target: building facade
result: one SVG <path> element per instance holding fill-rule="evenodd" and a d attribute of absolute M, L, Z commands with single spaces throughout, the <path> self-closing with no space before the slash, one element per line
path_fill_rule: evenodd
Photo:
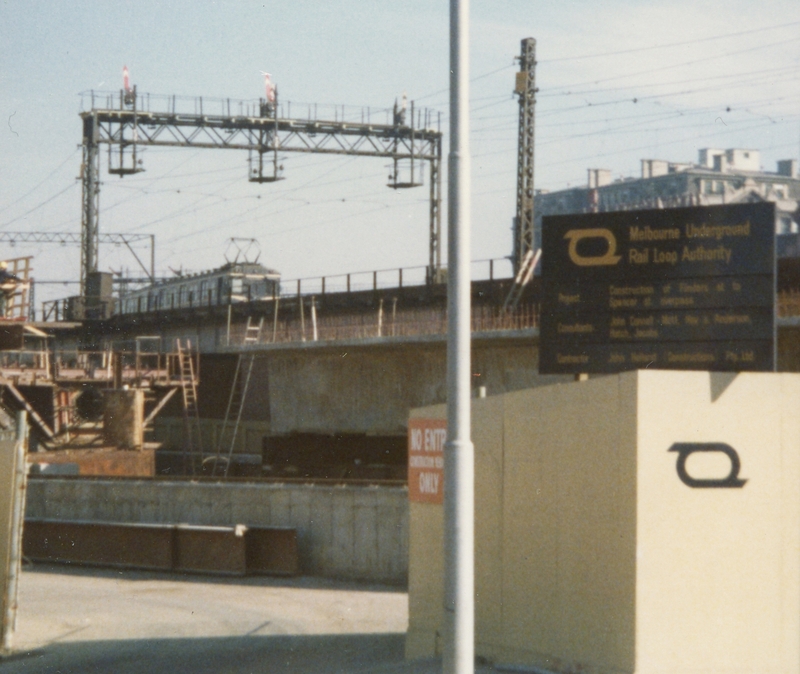
<path fill-rule="evenodd" d="M 537 191 L 535 198 L 535 247 L 541 247 L 542 216 L 563 214 L 696 206 L 770 201 L 776 204 L 776 233 L 778 237 L 778 256 L 783 257 L 800 257 L 800 176 L 797 159 L 779 160 L 775 172 L 762 171 L 760 164 L 760 151 L 750 149 L 721 149 L 705 148 L 700 150 L 697 163 L 680 163 L 651 159 L 641 159 L 641 177 L 613 180 L 610 169 L 588 169 L 587 186 L 549 192 Z"/>

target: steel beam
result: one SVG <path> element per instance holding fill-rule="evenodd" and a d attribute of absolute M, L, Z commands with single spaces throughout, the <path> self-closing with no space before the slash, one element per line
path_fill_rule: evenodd
<path fill-rule="evenodd" d="M 82 144 L 83 160 L 81 168 L 82 186 L 81 266 L 81 294 L 85 296 L 85 285 L 88 274 L 97 271 L 97 267 L 99 240 L 99 163 L 98 132 L 98 116 L 93 113 L 82 115 L 83 121 L 83 140 Z"/>
<path fill-rule="evenodd" d="M 81 288 L 83 293 L 86 274 L 97 270 L 99 165 L 98 145 L 118 146 L 120 167 L 124 164 L 124 150 L 129 147 L 135 152 L 136 146 L 185 147 L 245 150 L 258 153 L 258 168 L 251 170 L 250 179 L 260 183 L 278 179 L 277 152 L 292 152 L 388 158 L 394 160 L 421 160 L 430 162 L 429 261 L 428 278 L 432 282 L 441 266 L 441 179 L 442 133 L 432 128 L 415 128 L 413 118 L 410 126 L 401 123 L 379 124 L 241 115 L 202 115 L 202 104 L 198 114 L 144 111 L 120 103 L 120 108 L 94 108 L 81 114 L 84 128 L 84 141 Z M 274 176 L 264 178 L 262 155 L 269 152 L 275 155 Z M 140 170 L 134 165 L 133 170 L 117 171 L 121 174 Z"/>
<path fill-rule="evenodd" d="M 435 274 L 441 267 L 441 144 L 437 144 L 438 157 L 430 160 L 430 167 L 429 178 L 430 182 L 429 217 L 429 265 L 428 269 L 429 283 L 435 282 Z"/>
<path fill-rule="evenodd" d="M 82 244 L 82 237 L 80 233 L 72 232 L 34 232 L 4 231 L 0 234 L 0 242 L 11 243 L 41 243 Z M 145 240 L 151 240 L 154 235 L 144 234 L 104 233 L 106 234 L 98 234 L 98 242 L 105 244 L 118 244 L 125 245 Z"/>
<path fill-rule="evenodd" d="M 81 114 L 82 118 L 96 120 L 97 144 L 134 146 L 139 145 L 250 150 L 265 152 L 273 151 L 277 134 L 277 150 L 285 152 L 307 152 L 382 157 L 402 159 L 436 159 L 440 157 L 442 133 L 431 129 L 414 129 L 410 126 L 388 125 L 327 121 L 250 117 L 194 115 L 97 109 Z"/>
<path fill-rule="evenodd" d="M 84 231 L 80 233 L 62 232 L 0 232 L 0 242 L 13 243 L 55 243 L 64 245 L 71 244 L 78 244 L 82 245 L 81 268 L 81 292 L 84 292 L 85 274 L 94 271 L 86 266 L 88 260 L 93 258 L 96 272 L 97 260 L 97 252 L 100 243 L 107 244 L 125 245 L 148 276 L 147 282 L 155 282 L 155 235 L 150 234 L 98 233 L 95 227 L 93 253 L 91 258 L 85 254 L 86 250 L 86 235 Z M 148 240 L 150 244 L 150 270 L 146 267 L 131 246 L 134 242 Z M 96 223 L 97 217 L 97 196 L 95 196 L 95 205 L 91 208 Z"/>

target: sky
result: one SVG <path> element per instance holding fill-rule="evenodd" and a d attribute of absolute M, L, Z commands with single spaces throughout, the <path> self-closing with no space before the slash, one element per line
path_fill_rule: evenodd
<path fill-rule="evenodd" d="M 587 168 L 609 168 L 614 178 L 639 177 L 641 158 L 696 162 L 700 147 L 760 149 L 763 170 L 775 171 L 777 159 L 800 158 L 800 4 L 795 0 L 612 0 L 597 1 L 472 0 L 470 45 L 473 260 L 506 259 L 512 250 L 511 225 L 515 210 L 518 104 L 512 92 L 521 38 L 537 39 L 535 181 L 537 189 L 555 190 L 586 184 Z M 402 95 L 441 114 L 442 130 L 448 132 L 448 3 L 443 0 L 310 1 L 108 0 L 0 0 L 0 231 L 81 231 L 80 112 L 90 106 L 87 91 L 120 92 L 124 64 L 140 94 L 193 97 L 254 101 L 263 94 L 262 70 L 272 73 L 282 103 L 300 117 L 316 105 L 318 118 L 333 116 L 334 105 L 355 120 L 368 108 L 379 118 Z M 424 267 L 428 258 L 428 185 L 404 191 L 387 189 L 388 162 L 381 159 L 287 153 L 281 156 L 285 180 L 262 185 L 247 182 L 247 152 L 180 148 L 141 149 L 143 173 L 122 178 L 108 174 L 105 147 L 101 156 L 100 231 L 155 234 L 157 275 L 209 269 L 223 264 L 230 237 L 257 238 L 263 264 L 280 271 L 287 280 L 402 267 Z M 0 244 L 0 258 L 32 255 L 38 302 L 77 293 L 80 253 L 78 246 Z M 100 270 L 139 274 L 135 258 L 123 248 L 103 245 L 99 257 Z M 475 276 L 486 273 L 486 263 L 475 263 Z M 144 243 L 136 253 L 150 256 Z M 498 274 L 511 269 L 500 261 Z"/>

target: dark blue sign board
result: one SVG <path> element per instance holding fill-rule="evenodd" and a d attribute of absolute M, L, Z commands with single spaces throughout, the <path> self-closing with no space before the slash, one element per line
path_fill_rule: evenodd
<path fill-rule="evenodd" d="M 730 371 L 773 371 L 775 367 L 775 216 L 772 202 L 703 207 L 552 216 L 543 217 L 542 289 L 539 371 L 543 374 L 586 373 L 610 373 L 640 368 Z"/>

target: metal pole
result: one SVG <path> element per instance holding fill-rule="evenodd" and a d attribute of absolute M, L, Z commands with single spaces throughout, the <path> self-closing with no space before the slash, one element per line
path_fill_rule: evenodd
<path fill-rule="evenodd" d="M 311 311 L 312 329 L 312 333 L 313 341 L 318 341 L 317 319 L 316 312 L 316 307 L 315 298 L 313 295 L 311 298 L 311 305 L 310 309 Z"/>
<path fill-rule="evenodd" d="M 27 481 L 26 458 L 28 429 L 26 412 L 22 411 L 17 413 L 16 419 L 15 468 L 15 478 L 13 482 L 13 492 L 10 539 L 8 581 L 6 588 L 4 624 L 2 647 L 3 652 L 8 653 L 12 650 L 17 615 L 19 579 L 22 557 L 22 538 Z"/>
<path fill-rule="evenodd" d="M 301 341 L 306 342 L 305 331 L 304 308 L 304 304 L 302 296 L 298 295 L 299 308 L 300 312 Z"/>
<path fill-rule="evenodd" d="M 276 294 L 274 308 L 273 327 L 272 342 L 275 343 L 277 335 L 278 317 L 279 302 L 280 296 Z"/>
<path fill-rule="evenodd" d="M 85 297 L 86 289 L 86 280 L 89 273 L 97 272 L 99 233 L 98 221 L 99 217 L 99 151 L 97 143 L 98 128 L 97 114 L 83 118 L 83 139 L 82 190 L 81 269 L 81 294 Z"/>
<path fill-rule="evenodd" d="M 443 657 L 443 674 L 471 674 L 474 670 L 474 450 L 470 437 L 470 215 L 469 82 L 469 0 L 450 0 L 450 151 L 448 161 L 448 317 L 447 370 L 447 441 L 445 447 L 444 521 L 445 541 L 445 567 L 444 590 L 445 639 Z"/>

